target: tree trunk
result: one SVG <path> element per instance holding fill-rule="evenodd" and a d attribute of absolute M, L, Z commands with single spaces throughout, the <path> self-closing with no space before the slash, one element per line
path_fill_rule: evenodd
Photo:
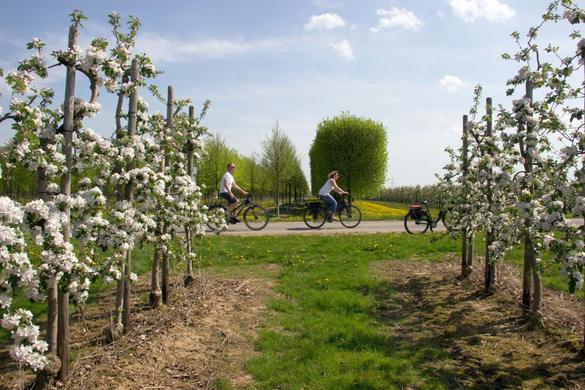
<path fill-rule="evenodd" d="M 122 316 L 123 330 L 124 333 L 128 333 L 130 329 L 130 307 L 131 285 L 130 276 L 132 269 L 132 250 L 128 250 L 126 254 L 126 263 L 124 275 L 123 304 L 123 312 Z M 137 101 L 138 95 L 137 88 L 134 88 L 129 98 L 128 123 L 128 133 L 129 137 L 135 137 L 137 125 Z M 136 59 L 132 59 L 130 78 L 132 83 L 136 84 L 138 80 L 138 63 Z M 125 195 L 126 200 L 132 205 L 134 198 L 134 183 L 131 179 L 126 188 Z M 134 169 L 134 163 L 130 162 L 128 166 L 128 170 Z"/>
<path fill-rule="evenodd" d="M 467 127 L 468 123 L 468 116 L 464 114 L 463 118 L 462 137 L 462 175 L 464 180 L 468 173 L 469 166 L 468 157 L 468 131 Z M 468 234 L 467 229 L 462 229 L 462 233 L 461 266 L 461 277 L 465 278 L 469 276 L 471 272 L 470 271 L 468 256 Z"/>
<path fill-rule="evenodd" d="M 485 257 L 485 285 L 484 291 L 490 293 L 495 292 L 496 274 L 496 266 L 489 249 L 495 240 L 493 221 L 488 222 L 486 234 Z M 487 119 L 486 134 L 489 144 L 488 154 L 493 160 L 492 135 L 492 99 L 488 97 L 486 100 L 486 113 Z M 486 191 L 488 207 L 491 213 L 494 209 L 493 200 L 493 196 L 492 177 L 493 170 L 490 166 L 488 170 L 488 177 L 486 183 Z"/>
<path fill-rule="evenodd" d="M 187 258 L 186 271 L 184 279 L 184 286 L 187 287 L 194 281 L 193 270 L 193 263 L 191 254 L 193 253 L 193 245 L 192 239 L 191 228 L 188 223 L 185 227 L 185 235 L 187 246 Z M 187 155 L 187 173 L 193 180 L 193 146 L 190 140 L 186 145 Z M 190 123 L 194 123 L 194 107 L 189 105 L 189 113 Z"/>
<path fill-rule="evenodd" d="M 279 179 L 278 175 L 276 176 L 275 185 L 276 186 L 275 190 L 276 200 L 275 198 L 276 207 L 277 217 L 280 217 L 279 200 Z"/>
<path fill-rule="evenodd" d="M 168 250 L 165 250 L 162 256 L 162 300 L 164 304 L 168 303 L 170 293 L 169 284 L 169 259 Z M 168 86 L 167 111 L 167 121 L 166 119 L 167 128 L 172 129 L 173 127 L 174 94 L 173 86 Z M 168 157 L 169 156 L 165 155 L 165 166 L 168 166 Z M 164 222 L 163 228 L 165 234 L 167 230 L 166 222 Z M 168 188 L 166 190 L 168 193 Z"/>
<path fill-rule="evenodd" d="M 169 273 L 169 255 L 167 249 L 162 255 L 162 301 L 164 305 L 168 304 L 170 294 Z"/>
<path fill-rule="evenodd" d="M 65 155 L 65 164 L 66 170 L 61 179 L 60 191 L 62 195 L 69 197 L 71 193 L 72 141 L 74 128 L 74 103 L 75 81 L 76 71 L 74 66 L 67 66 L 66 75 L 66 85 L 64 103 L 64 118 L 63 131 L 64 140 L 62 153 Z M 69 364 L 69 291 L 59 291 L 58 296 L 58 344 L 57 349 L 58 355 L 61 361 L 61 368 L 57 377 L 63 381 L 68 376 Z M 71 237 L 70 210 L 70 206 L 67 202 L 63 211 L 66 216 L 68 221 L 63 225 L 63 242 L 68 243 Z M 78 31 L 76 25 L 71 25 L 69 32 L 69 39 L 68 46 L 73 51 L 77 44 Z"/>
<path fill-rule="evenodd" d="M 57 353 L 58 310 L 58 292 L 56 279 L 53 277 L 47 281 L 47 333 L 48 353 Z M 45 167 L 39 167 L 37 173 L 37 196 L 44 201 L 47 201 L 52 198 L 52 194 L 48 194 L 48 182 Z M 44 152 L 48 152 L 49 146 L 54 144 L 54 133 L 51 129 L 47 128 L 40 138 L 40 144 L 41 148 Z"/>
<path fill-rule="evenodd" d="M 467 261 L 467 271 L 469 275 L 473 272 L 474 256 L 474 233 L 472 232 L 473 233 L 469 233 L 468 237 L 467 250 L 467 255 L 466 257 Z"/>
<path fill-rule="evenodd" d="M 542 286 L 539 268 L 536 256 L 531 257 L 531 263 L 533 282 L 534 287 L 532 304 L 531 311 L 531 315 L 534 322 L 542 326 L 542 314 L 541 310 L 542 306 Z"/>
<path fill-rule="evenodd" d="M 161 252 L 160 248 L 157 246 L 154 251 L 152 267 L 151 278 L 151 288 L 149 300 L 152 308 L 156 308 L 160 307 L 161 303 L 161 296 L 162 296 L 159 279 L 159 266 L 160 262 Z"/>
<path fill-rule="evenodd" d="M 468 272 L 467 255 L 468 251 L 467 244 L 468 244 L 467 229 L 463 229 L 461 233 L 462 240 L 461 255 L 461 277 L 464 278 L 468 276 Z"/>
<path fill-rule="evenodd" d="M 524 260 L 523 300 L 522 304 L 523 308 L 523 317 L 539 323 L 542 321 L 541 309 L 542 295 L 542 289 L 537 261 L 537 256 L 536 249 L 529 232 L 534 221 L 529 216 L 525 221 L 525 237 Z M 523 156 L 525 160 L 524 167 L 527 176 L 533 171 L 532 166 L 533 159 L 529 147 L 534 148 L 527 143 L 526 150 Z M 533 98 L 533 82 L 529 79 L 526 83 L 526 97 L 531 103 Z M 533 126 L 528 123 L 526 125 L 526 139 L 530 139 L 534 130 Z M 532 297 L 533 301 L 531 300 L 530 288 L 532 283 L 534 290 Z M 526 188 L 533 194 L 533 188 Z"/>

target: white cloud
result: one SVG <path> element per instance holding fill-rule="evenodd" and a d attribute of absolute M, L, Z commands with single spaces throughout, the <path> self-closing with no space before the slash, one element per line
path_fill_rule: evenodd
<path fill-rule="evenodd" d="M 345 22 L 342 17 L 334 13 L 326 13 L 318 15 L 312 15 L 309 20 L 304 27 L 306 31 L 317 30 L 329 29 L 333 29 L 337 27 L 341 27 L 345 26 Z"/>
<path fill-rule="evenodd" d="M 379 32 L 381 29 L 398 27 L 409 30 L 418 31 L 423 25 L 422 21 L 411 11 L 401 8 L 394 7 L 390 10 L 382 9 L 377 10 L 377 14 L 380 18 L 377 26 L 370 29 L 373 32 Z"/>
<path fill-rule="evenodd" d="M 475 20 L 483 18 L 489 22 L 502 22 L 515 16 L 516 14 L 515 10 L 508 5 L 498 0 L 449 0 L 449 4 L 454 14 L 460 17 L 467 23 L 473 23 Z"/>
<path fill-rule="evenodd" d="M 446 15 L 445 16 L 445 12 L 441 11 L 439 11 L 438 10 L 437 15 L 439 18 L 444 20 Z"/>
<path fill-rule="evenodd" d="M 342 40 L 341 42 L 334 44 L 331 45 L 338 55 L 340 55 L 344 60 L 349 61 L 355 59 L 351 45 L 347 40 Z"/>
<path fill-rule="evenodd" d="M 153 33 L 145 33 L 138 36 L 137 41 L 137 50 L 148 53 L 154 62 L 160 61 L 175 62 L 191 59 L 191 57 L 222 58 L 242 55 L 254 52 L 282 50 L 286 45 L 284 41 L 276 39 L 271 39 L 253 40 L 247 41 L 242 39 L 236 40 L 206 39 L 197 41 L 185 39 L 173 38 L 169 38 Z"/>
<path fill-rule="evenodd" d="M 458 90 L 466 84 L 460 79 L 456 76 L 448 75 L 444 75 L 439 81 L 439 85 L 445 90 L 449 92 L 454 92 Z"/>

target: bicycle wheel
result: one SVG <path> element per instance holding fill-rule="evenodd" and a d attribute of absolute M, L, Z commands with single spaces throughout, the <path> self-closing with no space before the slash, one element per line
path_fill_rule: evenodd
<path fill-rule="evenodd" d="M 449 211 L 445 211 L 442 216 L 441 220 L 447 231 L 451 232 L 457 230 L 455 224 L 456 226 L 456 222 L 453 217 L 453 213 Z"/>
<path fill-rule="evenodd" d="M 361 221 L 362 216 L 361 211 L 357 206 L 352 205 L 345 207 L 339 211 L 339 217 L 341 224 L 347 228 L 353 228 L 359 225 Z"/>
<path fill-rule="evenodd" d="M 426 232 L 429 228 L 432 222 L 429 216 L 426 212 L 422 212 L 418 218 L 414 218 L 409 212 L 404 218 L 404 226 L 407 232 L 411 234 L 421 234 Z"/>
<path fill-rule="evenodd" d="M 305 223 L 309 228 L 316 229 L 320 228 L 326 221 L 326 215 L 325 210 L 321 208 L 313 210 L 307 208 L 304 213 L 303 219 Z"/>
<path fill-rule="evenodd" d="M 247 227 L 252 230 L 261 230 L 267 225 L 268 221 L 268 214 L 265 208 L 261 206 L 257 205 L 252 206 L 247 208 L 244 213 L 244 221 Z"/>
<path fill-rule="evenodd" d="M 224 206 L 218 205 L 214 205 L 208 208 L 207 215 L 207 219 L 206 224 L 209 229 L 214 232 L 221 231 L 226 224 L 227 211 Z"/>

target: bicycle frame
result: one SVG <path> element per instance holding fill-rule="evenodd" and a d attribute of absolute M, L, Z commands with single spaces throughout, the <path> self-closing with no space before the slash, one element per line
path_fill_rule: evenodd
<path fill-rule="evenodd" d="M 437 227 L 437 225 L 441 220 L 446 213 L 446 210 L 440 210 L 436 220 L 433 217 L 427 201 L 422 201 L 424 202 L 419 203 L 423 205 L 428 216 L 429 214 L 431 224 L 430 225 L 431 231 L 433 230 L 432 229 Z"/>
<path fill-rule="evenodd" d="M 346 195 L 342 195 L 336 211 L 337 215 L 340 216 L 341 214 L 342 210 L 347 209 L 350 211 L 350 216 L 351 214 L 351 198 Z"/>
<path fill-rule="evenodd" d="M 247 207 L 244 207 L 252 204 L 252 202 L 249 196 L 247 196 L 232 212 L 233 216 L 236 217 Z M 227 209 L 229 210 L 229 205 Z"/>

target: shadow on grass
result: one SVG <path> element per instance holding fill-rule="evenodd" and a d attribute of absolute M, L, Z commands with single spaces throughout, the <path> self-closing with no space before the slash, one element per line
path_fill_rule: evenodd
<path fill-rule="evenodd" d="M 542 356 L 547 352 L 539 349 L 545 342 L 543 330 L 538 333 L 529 333 L 520 318 L 514 316 L 513 311 L 509 309 L 498 312 L 495 298 L 480 291 L 469 291 L 455 286 L 454 279 L 447 277 L 438 279 L 427 276 L 410 276 L 401 280 L 383 281 L 372 292 L 377 304 L 375 317 L 389 328 L 388 343 L 389 349 L 395 351 L 412 351 L 418 357 L 417 361 L 429 376 L 434 377 L 451 388 L 515 388 L 519 387 L 546 388 L 572 387 L 577 383 L 585 384 L 585 367 L 582 359 L 574 354 L 552 364 Z M 524 342 L 525 337 L 539 339 L 536 343 Z"/>

